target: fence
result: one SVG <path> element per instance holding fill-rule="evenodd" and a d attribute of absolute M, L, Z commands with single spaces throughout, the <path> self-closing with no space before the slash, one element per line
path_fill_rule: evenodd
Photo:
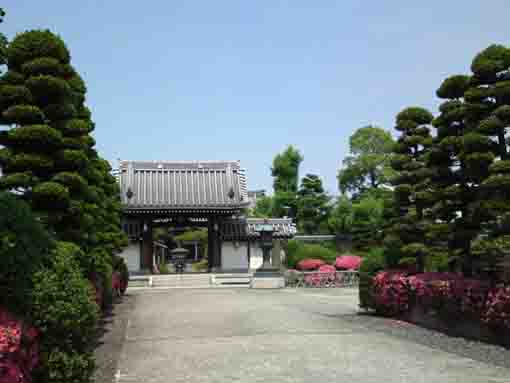
<path fill-rule="evenodd" d="M 315 271 L 310 272 L 288 271 L 285 274 L 286 286 L 291 287 L 327 288 L 350 287 L 358 286 L 359 280 L 359 275 L 357 271 L 352 271 L 323 272 Z"/>

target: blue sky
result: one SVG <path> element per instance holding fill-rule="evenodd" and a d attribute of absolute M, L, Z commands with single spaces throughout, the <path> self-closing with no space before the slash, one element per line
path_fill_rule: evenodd
<path fill-rule="evenodd" d="M 141 2 L 92 0 L 70 1 L 7 0 L 2 2 L 8 16 L 0 27 L 9 37 L 28 29 L 47 28 L 61 35 L 70 49 L 73 63 L 88 85 L 87 101 L 97 125 L 95 135 L 101 155 L 115 164 L 117 159 L 182 160 L 191 159 L 236 159 L 247 168 L 249 187 L 271 189 L 270 169 L 272 158 L 289 144 L 295 145 L 305 156 L 300 174 L 311 172 L 321 175 L 330 193 L 337 194 L 336 173 L 342 159 L 348 152 L 348 137 L 358 128 L 372 122 L 392 131 L 395 114 L 404 107 L 416 104 L 436 110 L 435 90 L 447 75 L 467 73 L 473 56 L 491 43 L 510 43 L 509 0 L 473 1 L 430 1 L 288 0 L 227 1 L 157 0 Z"/>

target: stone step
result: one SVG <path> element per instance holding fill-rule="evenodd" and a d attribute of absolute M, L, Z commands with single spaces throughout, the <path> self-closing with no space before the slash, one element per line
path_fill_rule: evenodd
<path fill-rule="evenodd" d="M 152 277 L 152 283 L 154 287 L 206 287 L 210 286 L 210 278 L 211 278 L 209 274 L 199 274 L 195 275 L 191 274 L 184 274 L 182 275 L 157 275 Z"/>
<path fill-rule="evenodd" d="M 250 274 L 244 273 L 233 273 L 231 274 L 217 274 L 213 275 L 211 281 L 213 285 L 231 285 L 244 286 L 242 285 L 249 286 L 252 278 Z"/>

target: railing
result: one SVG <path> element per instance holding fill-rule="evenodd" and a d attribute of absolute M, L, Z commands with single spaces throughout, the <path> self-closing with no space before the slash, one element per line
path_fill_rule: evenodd
<path fill-rule="evenodd" d="M 331 288 L 346 287 L 351 287 L 358 286 L 359 280 L 359 275 L 357 271 L 318 272 L 318 271 L 307 272 L 291 271 L 287 271 L 285 274 L 286 286 L 291 287 Z"/>

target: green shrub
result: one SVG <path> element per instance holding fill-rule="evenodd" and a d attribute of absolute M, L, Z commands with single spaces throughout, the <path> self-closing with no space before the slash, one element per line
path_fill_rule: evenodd
<path fill-rule="evenodd" d="M 306 244 L 296 241 L 289 241 L 287 248 L 287 255 L 286 259 L 288 268 L 294 269 L 298 263 L 302 260 L 307 259 L 318 259 L 322 260 L 327 263 L 332 264 L 336 261 L 336 252 L 320 245 L 314 244 Z"/>
<path fill-rule="evenodd" d="M 42 264 L 53 245 L 50 237 L 32 213 L 28 205 L 11 194 L 3 192 L 0 197 L 0 304 L 8 308 L 12 311 L 25 313 L 30 302 L 30 291 L 32 287 L 32 275 Z"/>
<path fill-rule="evenodd" d="M 38 382 L 45 383 L 67 383 L 71 382 L 76 383 L 82 383 L 89 382 L 94 370 L 95 366 L 93 355 L 91 352 L 86 352 L 82 353 L 73 351 L 62 351 L 57 348 L 53 348 L 44 359 L 45 366 L 43 367 L 46 374 L 42 374 L 41 370 L 39 371 Z"/>
<path fill-rule="evenodd" d="M 206 272 L 208 269 L 208 261 L 207 259 L 203 259 L 200 261 L 192 264 L 192 270 L 195 272 Z"/>
<path fill-rule="evenodd" d="M 375 274 L 385 268 L 385 249 L 381 248 L 375 248 L 363 257 L 359 272 L 359 305 L 363 308 L 370 308 L 375 309 L 375 304 L 373 292 L 373 284 L 372 279 Z"/>
<path fill-rule="evenodd" d="M 364 256 L 360 268 L 360 272 L 366 273 L 372 276 L 385 268 L 385 259 L 384 254 L 385 250 L 382 248 L 373 248 L 368 254 Z"/>
<path fill-rule="evenodd" d="M 161 274 L 169 274 L 170 272 L 169 267 L 166 263 L 162 263 L 158 265 L 158 268 Z"/>
<path fill-rule="evenodd" d="M 93 292 L 91 284 L 83 276 L 78 262 L 75 258 L 74 251 L 78 248 L 62 243 L 57 243 L 57 248 L 51 253 L 51 260 L 39 271 L 34 274 L 33 283 L 31 317 L 35 326 L 41 331 L 41 351 L 42 359 L 38 368 L 36 382 L 88 382 L 93 370 L 93 363 L 89 350 L 95 331 L 98 318 L 98 308 L 91 298 Z"/>

